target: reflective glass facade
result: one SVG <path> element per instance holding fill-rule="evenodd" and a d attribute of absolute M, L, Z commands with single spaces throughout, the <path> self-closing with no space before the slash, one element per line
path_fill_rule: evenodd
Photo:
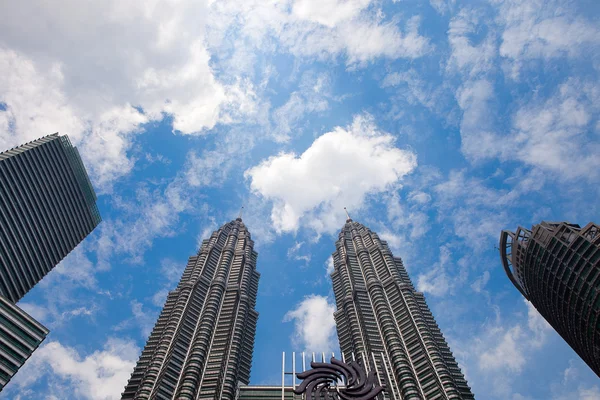
<path fill-rule="evenodd" d="M 78 152 L 66 136 L 53 134 L 0 153 L 0 391 L 8 381 L 46 337 L 48 330 L 28 315 L 15 304 L 91 232 L 101 221 L 96 204 L 96 196 Z"/>
<path fill-rule="evenodd" d="M 14 304 L 0 295 L 0 390 L 2 390 L 7 383 L 45 338 L 48 334 L 48 330 L 38 322 Z"/>
<path fill-rule="evenodd" d="M 22 297 L 73 249 L 100 223 L 101 219 L 96 204 L 96 196 L 77 150 L 69 141 L 68 137 L 53 134 L 4 152 L 0 154 L 0 294 L 15 303 Z"/>

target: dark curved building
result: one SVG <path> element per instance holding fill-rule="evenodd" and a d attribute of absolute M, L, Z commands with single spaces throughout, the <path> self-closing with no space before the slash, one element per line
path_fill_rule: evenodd
<path fill-rule="evenodd" d="M 249 383 L 255 333 L 258 316 L 255 307 L 260 274 L 256 270 L 257 253 L 253 249 L 254 244 L 248 231 L 240 217 L 220 227 L 205 241 L 197 255 L 190 257 L 177 288 L 169 293 L 164 307 L 150 336 L 123 394 L 121 399 L 212 399 L 234 400 L 239 385 Z"/>
<path fill-rule="evenodd" d="M 337 308 L 334 315 L 343 359 L 355 358 L 363 362 L 368 370 L 374 371 L 386 383 L 385 398 L 397 400 L 422 399 L 475 399 L 465 379 L 427 305 L 423 294 L 415 290 L 401 259 L 393 256 L 385 241 L 380 240 L 379 235 L 349 218 L 340 233 L 333 256 L 334 271 L 331 275 Z"/>
<path fill-rule="evenodd" d="M 529 230 L 519 226 L 516 232 L 503 231 L 500 240 L 501 258 L 503 266 L 510 280 L 526 299 L 530 301 L 539 312 L 596 374 L 600 377 L 600 227 L 592 222 L 582 228 L 578 225 L 565 222 L 542 222 Z"/>

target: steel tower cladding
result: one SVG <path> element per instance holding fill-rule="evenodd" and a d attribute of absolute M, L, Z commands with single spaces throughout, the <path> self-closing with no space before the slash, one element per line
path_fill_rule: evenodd
<path fill-rule="evenodd" d="M 600 226 L 590 223 L 583 228 L 578 225 L 565 222 L 541 222 L 530 230 L 520 227 L 515 232 L 503 231 L 500 239 L 501 259 L 505 270 L 510 280 L 526 299 L 530 301 L 539 312 L 596 374 L 600 377 Z"/>
<path fill-rule="evenodd" d="M 53 134 L 0 153 L 0 391 L 49 333 L 47 329 L 22 310 L 15 304 L 91 232 L 101 221 L 96 204 L 96 196 L 78 152 L 66 136 Z"/>
<path fill-rule="evenodd" d="M 386 397 L 394 400 L 423 399 L 475 399 L 426 303 L 423 294 L 416 291 L 409 278 L 401 259 L 393 256 L 385 241 L 380 240 L 377 234 L 349 218 L 340 233 L 333 256 L 334 271 L 331 275 L 337 307 L 335 318 L 341 350 L 344 358 L 356 357 L 366 364 L 370 370 L 375 370 L 387 385 Z"/>
<path fill-rule="evenodd" d="M 254 244 L 248 231 L 240 217 L 213 232 L 209 239 L 203 241 L 201 248 L 197 255 L 190 257 L 177 288 L 169 293 L 164 307 L 121 398 L 124 399 L 234 399 L 238 385 L 249 383 L 255 332 L 258 315 L 255 306 L 260 274 L 256 270 L 257 253 L 253 249 Z"/>
<path fill-rule="evenodd" d="M 0 154 L 0 294 L 13 302 L 17 302 L 22 297 L 73 249 L 100 223 L 101 219 L 96 204 L 96 196 L 77 150 L 70 142 L 67 136 L 53 134 L 1 153 Z"/>

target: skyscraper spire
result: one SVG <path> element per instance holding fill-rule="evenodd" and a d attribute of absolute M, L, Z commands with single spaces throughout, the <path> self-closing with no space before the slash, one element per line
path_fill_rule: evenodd
<path fill-rule="evenodd" d="M 386 398 L 396 400 L 415 399 L 475 399 L 426 303 L 423 293 L 417 292 L 413 286 L 400 258 L 395 258 L 384 241 L 380 240 L 377 234 L 348 217 L 336 243 L 336 250 L 333 254 L 334 271 L 331 275 L 337 307 L 334 317 L 343 358 L 360 360 L 369 370 L 377 372 L 380 382 L 386 384 Z"/>
<path fill-rule="evenodd" d="M 198 254 L 190 258 L 177 288 L 169 293 L 164 307 L 125 389 L 121 399 L 213 399 L 234 400 L 238 384 L 248 384 L 258 315 L 255 307 L 260 274 L 256 270 L 257 253 L 253 249 L 253 242 L 247 229 L 239 218 L 222 226 L 203 242 Z"/>
<path fill-rule="evenodd" d="M 241 206 L 238 217 L 237 216 L 238 220 L 241 220 L 242 219 L 242 215 L 244 207 L 245 206 Z"/>
<path fill-rule="evenodd" d="M 352 220 L 348 212 L 346 207 L 344 207 L 345 212 L 347 216 L 347 221 L 345 222 L 351 222 Z"/>

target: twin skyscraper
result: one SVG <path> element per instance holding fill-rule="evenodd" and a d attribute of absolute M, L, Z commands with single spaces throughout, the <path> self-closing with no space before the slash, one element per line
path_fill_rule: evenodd
<path fill-rule="evenodd" d="M 257 256 L 248 230 L 240 217 L 218 229 L 203 243 L 198 254 L 190 258 L 179 285 L 171 292 L 122 396 L 122 399 L 233 399 L 309 398 L 278 387 L 262 387 L 258 398 L 255 390 L 248 388 L 255 332 L 258 315 L 255 308 L 259 277 L 256 267 Z M 335 270 L 331 275 L 337 306 L 335 316 L 342 359 L 357 359 L 366 370 L 375 372 L 380 384 L 386 385 L 386 390 L 378 396 L 393 400 L 416 399 L 475 399 L 430 311 L 422 294 L 415 290 L 400 258 L 395 258 L 384 241 L 363 225 L 348 218 L 339 236 L 333 256 Z"/>
<path fill-rule="evenodd" d="M 257 254 L 249 231 L 240 217 L 222 226 L 203 241 L 199 252 L 190 258 L 179 283 L 170 293 L 120 399 L 225 399 L 229 400 L 306 399 L 391 399 L 396 400 L 475 399 L 424 298 L 414 287 L 400 258 L 394 257 L 387 244 L 374 232 L 348 217 L 335 244 L 331 277 L 337 310 L 334 315 L 341 352 L 337 360 L 313 359 L 313 370 L 303 367 L 300 376 L 312 381 L 297 388 L 295 375 L 290 386 L 250 386 L 250 373 L 258 315 L 255 309 L 260 275 L 257 271 Z M 46 336 L 49 331 L 15 304 L 100 223 L 95 194 L 77 150 L 66 137 L 54 134 L 0 153 L 0 391 Z M 515 233 L 504 231 L 501 237 L 502 262 L 513 284 L 541 313 L 596 373 L 600 373 L 600 228 L 594 223 L 582 228 L 575 224 L 545 222 L 529 230 L 520 227 Z"/>

